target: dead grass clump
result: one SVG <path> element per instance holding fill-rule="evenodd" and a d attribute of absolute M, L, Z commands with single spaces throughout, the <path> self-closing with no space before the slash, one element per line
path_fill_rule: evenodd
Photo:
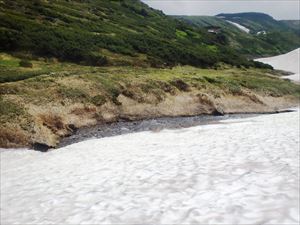
<path fill-rule="evenodd" d="M 1 128 L 0 129 L 0 147 L 3 148 L 21 147 L 28 146 L 29 142 L 29 138 L 24 132 L 17 128 L 13 128 L 3 127 Z"/>
<path fill-rule="evenodd" d="M 52 132 L 56 134 L 59 130 L 63 130 L 65 127 L 64 123 L 63 122 L 61 117 L 56 115 L 49 114 L 45 115 L 46 114 L 42 115 L 41 114 L 40 118 L 42 122 L 43 126 L 45 126 L 51 130 Z"/>
<path fill-rule="evenodd" d="M 264 104 L 264 102 L 259 99 L 255 94 L 246 92 L 247 91 L 243 91 L 242 94 L 243 96 L 247 97 L 252 101 L 255 103 L 260 104 Z"/>
<path fill-rule="evenodd" d="M 188 84 L 182 80 L 181 79 L 177 79 L 170 82 L 170 83 L 175 86 L 175 87 L 181 91 L 189 91 L 190 89 Z"/>
<path fill-rule="evenodd" d="M 122 87 L 122 91 L 121 94 L 140 103 L 141 103 L 145 102 L 144 95 L 145 95 L 144 93 L 138 85 L 130 85 L 130 84 L 125 87 Z"/>
<path fill-rule="evenodd" d="M 214 103 L 212 99 L 206 94 L 201 93 L 196 96 L 198 97 L 200 102 L 206 105 L 213 106 L 214 106 Z"/>
<path fill-rule="evenodd" d="M 82 107 L 74 108 L 71 112 L 71 113 L 78 116 L 87 114 L 96 113 L 96 108 L 94 107 L 84 106 L 86 107 Z"/>
<path fill-rule="evenodd" d="M 175 95 L 176 91 L 174 87 L 175 86 L 173 86 L 166 82 L 162 81 L 157 81 L 157 82 L 160 87 L 164 92 L 169 93 L 172 95 Z"/>

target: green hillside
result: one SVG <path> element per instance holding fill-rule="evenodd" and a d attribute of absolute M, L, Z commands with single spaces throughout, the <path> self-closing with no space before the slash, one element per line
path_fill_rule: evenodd
<path fill-rule="evenodd" d="M 0 33 L 1 51 L 20 52 L 47 57 L 54 57 L 64 60 L 93 65 L 130 65 L 155 66 L 183 64 L 205 67 L 211 66 L 220 61 L 235 65 L 250 65 L 247 61 L 229 48 L 224 42 L 214 35 L 208 33 L 205 29 L 194 27 L 165 15 L 161 11 L 155 10 L 138 0 L 36 0 L 32 1 L 22 0 L 2 0 L 0 4 Z"/>
<path fill-rule="evenodd" d="M 284 24 L 286 24 L 284 25 L 292 29 L 299 35 L 300 35 L 300 20 L 281 20 L 280 22 Z"/>
<path fill-rule="evenodd" d="M 129 120 L 136 120 L 170 116 L 187 116 L 211 113 L 216 114 L 224 112 L 223 108 L 232 107 L 233 112 L 253 112 L 251 106 L 255 110 L 269 111 L 274 109 L 269 107 L 270 103 L 278 108 L 286 108 L 293 105 L 291 101 L 298 102 L 300 94 L 300 86 L 289 81 L 278 78 L 279 73 L 268 69 L 238 68 L 226 65 L 218 69 L 202 69 L 189 66 L 178 66 L 171 68 L 147 68 L 127 66 L 111 66 L 105 67 L 85 66 L 67 62 L 50 63 L 38 60 L 32 60 L 33 68 L 25 68 L 18 65 L 23 60 L 12 55 L 1 53 L 0 61 L 0 148 L 45 145 L 51 147 L 57 146 L 61 138 L 70 135 L 79 128 L 100 124 Z M 280 105 L 283 100 L 285 106 Z M 5 82 L 10 80 L 15 82 Z"/>
<path fill-rule="evenodd" d="M 255 34 L 260 31 L 264 30 L 268 31 L 278 29 L 282 30 L 283 27 L 281 23 L 270 16 L 266 14 L 262 13 L 259 13 L 249 12 L 247 13 L 243 13 L 223 14 L 219 14 L 215 17 L 221 18 L 225 20 L 227 20 L 238 23 L 250 29 L 250 32 Z"/>
<path fill-rule="evenodd" d="M 57 147 L 61 139 L 74 133 L 77 129 L 94 125 L 129 120 L 136 120 L 170 116 L 188 116 L 204 114 L 216 114 L 246 112 L 264 112 L 270 112 L 282 107 L 290 107 L 299 99 L 300 85 L 278 78 L 282 73 L 272 70 L 271 66 L 248 60 L 247 56 L 258 54 L 273 54 L 287 49 L 274 47 L 266 41 L 251 34 L 244 33 L 224 20 L 212 17 L 179 18 L 173 18 L 149 7 L 138 0 L 0 0 L 0 147 L 9 147 L 40 146 Z M 211 25 L 223 28 L 221 32 L 212 33 L 206 28 Z"/>
<path fill-rule="evenodd" d="M 296 25 L 293 23 L 278 21 L 268 15 L 260 13 L 237 13 L 235 14 L 220 14 L 216 16 L 176 16 L 176 18 L 201 28 L 212 26 L 220 27 L 223 31 L 217 36 L 224 35 L 230 46 L 240 53 L 252 57 L 274 55 L 284 53 L 300 46 L 300 35 Z M 249 29 L 249 34 L 243 31 L 226 21 L 235 22 Z"/>

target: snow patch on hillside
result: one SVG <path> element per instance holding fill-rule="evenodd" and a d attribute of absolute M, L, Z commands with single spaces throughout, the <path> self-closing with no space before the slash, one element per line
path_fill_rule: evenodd
<path fill-rule="evenodd" d="M 257 32 L 256 35 L 266 35 L 268 33 L 264 30 Z"/>
<path fill-rule="evenodd" d="M 237 27 L 241 30 L 247 33 L 250 33 L 250 30 L 244 26 L 241 25 L 237 23 L 227 20 L 226 19 L 227 22 Z"/>
<path fill-rule="evenodd" d="M 261 62 L 271 65 L 275 69 L 287 71 L 294 73 L 294 75 L 286 76 L 282 77 L 292 80 L 299 82 L 300 82 L 300 48 L 297 49 L 292 51 L 285 54 L 276 56 L 275 57 L 261 58 L 255 60 Z"/>

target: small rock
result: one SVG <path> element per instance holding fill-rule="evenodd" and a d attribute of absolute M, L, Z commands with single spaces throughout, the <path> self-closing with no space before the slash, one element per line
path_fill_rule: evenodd
<path fill-rule="evenodd" d="M 36 142 L 32 144 L 33 149 L 37 151 L 43 152 L 47 152 L 48 150 L 52 148 L 52 146 L 50 146 L 44 143 L 40 143 Z"/>

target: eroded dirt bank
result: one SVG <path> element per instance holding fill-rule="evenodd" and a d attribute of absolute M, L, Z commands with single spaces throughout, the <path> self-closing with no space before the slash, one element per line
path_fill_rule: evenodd
<path fill-rule="evenodd" d="M 39 146 L 44 148 L 57 147 L 61 139 L 72 134 L 79 128 L 120 121 L 132 121 L 152 118 L 190 116 L 210 114 L 217 115 L 231 113 L 255 113 L 272 112 L 285 108 L 292 107 L 298 104 L 300 93 L 300 86 L 289 81 L 279 79 L 273 71 L 250 68 L 238 68 L 202 69 L 185 66 L 180 66 L 169 69 L 120 67 L 92 67 L 64 64 L 57 64 L 58 69 L 51 73 L 19 81 L 0 84 L 0 148 Z M 39 66 L 38 61 L 34 66 Z"/>
<path fill-rule="evenodd" d="M 66 106 L 49 104 L 39 106 L 33 105 L 29 107 L 28 112 L 33 118 L 32 125 L 32 130 L 26 130 L 19 126 L 15 126 L 5 130 L 1 134 L 1 147 L 17 147 L 32 146 L 36 148 L 40 148 L 57 147 L 62 138 L 73 134 L 79 128 L 100 124 L 115 122 L 121 120 L 130 121 L 161 117 L 193 116 L 206 114 L 209 115 L 218 115 L 236 113 L 252 113 L 275 112 L 281 109 L 291 107 L 297 105 L 298 99 L 291 96 L 279 97 L 265 96 L 259 95 L 249 91 L 243 93 L 243 95 L 227 95 L 215 97 L 211 95 L 195 90 L 185 92 L 179 92 L 173 95 L 168 93 L 164 99 L 159 102 L 154 102 L 154 95 L 148 94 L 149 102 L 140 102 L 122 94 L 118 96 L 117 101 L 119 103 L 108 102 L 99 107 L 90 105 L 90 106 L 81 103 L 71 104 Z"/>

